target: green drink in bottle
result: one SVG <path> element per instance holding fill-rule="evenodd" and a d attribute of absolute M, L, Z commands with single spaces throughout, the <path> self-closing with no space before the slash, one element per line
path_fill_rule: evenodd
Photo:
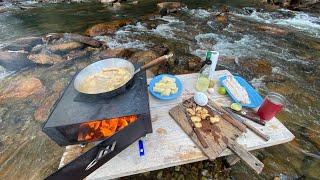
<path fill-rule="evenodd" d="M 196 90 L 202 92 L 206 92 L 210 85 L 213 86 L 213 83 L 211 83 L 211 80 L 216 67 L 219 54 L 218 52 L 214 51 L 207 51 L 206 56 L 205 64 L 201 69 L 199 73 L 196 85 Z"/>

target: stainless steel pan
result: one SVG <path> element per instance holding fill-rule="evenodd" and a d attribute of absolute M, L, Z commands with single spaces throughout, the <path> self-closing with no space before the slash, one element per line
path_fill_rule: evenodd
<path fill-rule="evenodd" d="M 125 92 L 128 87 L 132 82 L 134 76 L 139 72 L 147 69 L 152 67 L 165 61 L 169 58 L 173 56 L 173 54 L 168 54 L 170 55 L 165 55 L 158 58 L 144 65 L 137 69 L 136 70 L 134 66 L 131 62 L 124 59 L 117 58 L 113 58 L 101 60 L 91 64 L 85 68 L 80 71 L 77 75 L 74 82 L 74 87 L 78 92 L 89 95 L 107 95 L 112 96 L 120 94 L 124 92 Z M 90 92 L 86 92 L 81 89 L 81 87 L 83 84 L 85 79 L 89 76 L 96 73 L 101 71 L 105 68 L 127 68 L 131 74 L 131 78 L 120 87 L 116 89 L 109 91 L 103 91 L 98 93 Z"/>

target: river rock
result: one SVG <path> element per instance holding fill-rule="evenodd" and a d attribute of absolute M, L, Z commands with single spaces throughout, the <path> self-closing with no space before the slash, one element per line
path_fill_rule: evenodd
<path fill-rule="evenodd" d="M 169 50 L 169 47 L 167 45 L 163 44 L 161 45 L 155 45 L 150 48 L 150 50 L 151 50 L 157 53 L 159 55 L 157 56 L 162 56 L 166 54 L 168 54 Z"/>
<path fill-rule="evenodd" d="M 257 27 L 260 31 L 263 31 L 269 34 L 278 35 L 285 35 L 289 32 L 287 31 L 286 31 L 280 28 L 276 27 L 269 26 L 265 25 L 261 25 Z"/>
<path fill-rule="evenodd" d="M 119 0 L 100 0 L 101 3 L 109 3 L 107 4 L 117 2 Z"/>
<path fill-rule="evenodd" d="M 63 34 L 61 33 L 50 33 L 42 37 L 43 42 L 47 43 L 45 44 L 51 43 L 59 39 L 63 38 Z"/>
<path fill-rule="evenodd" d="M 27 97 L 31 95 L 39 94 L 44 93 L 45 89 L 45 88 L 42 83 L 38 78 L 30 77 L 32 78 L 24 78 L 18 81 L 13 81 L 1 92 L 0 93 L 0 102 L 6 99 L 11 98 L 15 98 L 22 99 Z"/>
<path fill-rule="evenodd" d="M 27 57 L 27 53 L 20 52 L 16 52 L 0 51 L 0 65 L 9 70 L 18 70 L 22 68 L 32 64 L 31 61 L 29 61 Z"/>
<path fill-rule="evenodd" d="M 0 13 L 4 13 L 5 12 L 9 10 L 5 7 L 3 6 L 0 6 Z"/>
<path fill-rule="evenodd" d="M 140 51 L 133 54 L 130 59 L 131 61 L 136 63 L 136 62 L 140 63 L 145 64 L 157 58 L 158 56 L 159 55 L 155 52 L 151 50 L 148 50 L 144 51 Z M 159 70 L 161 65 L 157 65 L 155 66 L 150 68 L 149 71 L 153 72 L 148 74 L 157 74 Z"/>
<path fill-rule="evenodd" d="M 121 20 L 117 20 L 110 22 L 97 24 L 91 27 L 85 31 L 85 35 L 92 36 L 106 35 L 115 33 L 118 29 L 124 26 L 132 23 L 134 21 L 127 19 L 123 19 Z"/>
<path fill-rule="evenodd" d="M 89 56 L 90 53 L 86 50 L 76 50 L 72 51 L 66 55 L 65 56 L 66 60 L 68 61 L 72 60 L 76 60 L 84 58 Z"/>
<path fill-rule="evenodd" d="M 46 45 L 40 44 L 35 46 L 31 49 L 31 53 L 36 54 L 36 53 L 40 53 L 43 48 L 44 50 L 45 46 Z"/>
<path fill-rule="evenodd" d="M 133 54 L 130 58 L 132 62 L 139 62 L 146 63 L 152 60 L 157 58 L 158 56 L 158 55 L 155 51 L 149 50 L 145 50 L 147 51 L 140 51 Z"/>
<path fill-rule="evenodd" d="M 219 12 L 224 13 L 225 13 L 229 12 L 229 8 L 225 5 L 221 5 L 219 8 Z"/>
<path fill-rule="evenodd" d="M 94 47 L 98 47 L 102 46 L 102 43 L 100 41 L 90 38 L 92 37 L 83 36 L 79 34 L 65 33 L 64 36 L 65 39 L 72 40 L 78 42 Z"/>
<path fill-rule="evenodd" d="M 265 59 L 244 59 L 244 60 L 239 61 L 241 69 L 247 70 L 250 74 L 257 75 L 261 75 L 259 76 L 266 75 L 270 75 L 272 72 L 272 67 L 270 61 L 269 61 Z"/>
<path fill-rule="evenodd" d="M 57 53 L 64 53 L 69 51 L 83 48 L 83 44 L 82 43 L 74 42 L 63 42 L 65 43 L 51 45 L 47 46 L 47 49 L 52 52 Z"/>
<path fill-rule="evenodd" d="M 40 54 L 30 54 L 28 57 L 31 61 L 37 64 L 50 65 L 51 65 L 64 61 L 64 59 L 59 55 L 51 53 L 42 53 Z"/>
<path fill-rule="evenodd" d="M 196 56 L 193 56 L 189 58 L 188 61 L 188 69 L 192 71 L 196 71 L 200 70 L 201 66 L 201 58 L 200 58 Z"/>
<path fill-rule="evenodd" d="M 20 38 L 16 40 L 7 46 L 3 48 L 6 50 L 17 51 L 25 50 L 23 51 L 29 51 L 35 46 L 39 44 L 42 44 L 43 42 L 41 37 L 23 37 L 25 38 Z"/>
<path fill-rule="evenodd" d="M 59 98 L 60 94 L 64 87 L 63 83 L 62 83 L 58 81 L 57 82 L 53 84 L 53 92 L 49 97 L 45 98 L 39 108 L 35 111 L 34 116 L 35 120 L 38 121 L 43 122 L 48 119 L 49 116 L 53 106 L 58 98 Z"/>
<path fill-rule="evenodd" d="M 132 49 L 116 48 L 114 49 L 107 49 L 101 52 L 99 56 L 101 58 L 116 58 L 114 57 L 120 58 L 124 58 L 128 59 L 134 52 Z"/>
<path fill-rule="evenodd" d="M 215 20 L 218 22 L 225 23 L 228 21 L 228 18 L 226 14 L 224 13 L 222 14 L 218 14 L 220 15 L 215 16 Z"/>
<path fill-rule="evenodd" d="M 163 3 L 158 3 L 157 6 L 161 9 L 165 8 L 168 9 L 177 9 L 183 7 L 183 4 L 179 2 L 161 2 Z"/>

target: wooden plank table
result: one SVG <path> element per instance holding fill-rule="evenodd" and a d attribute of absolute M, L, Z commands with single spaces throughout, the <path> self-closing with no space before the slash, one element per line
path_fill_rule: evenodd
<path fill-rule="evenodd" d="M 197 79 L 197 74 L 177 75 L 177 77 L 182 81 L 184 88 L 182 96 L 175 100 L 165 101 L 158 100 L 150 95 L 150 108 L 152 120 L 153 132 L 144 139 L 145 153 L 145 157 L 139 157 L 138 146 L 137 142 L 134 143 L 115 157 L 88 176 L 87 179 L 109 179 L 131 175 L 165 168 L 204 160 L 207 159 L 188 136 L 170 116 L 168 112 L 171 108 L 175 106 L 185 98 L 189 96 L 195 91 L 194 87 Z M 288 142 L 294 139 L 294 136 L 278 119 L 274 118 L 271 121 L 267 122 L 265 126 L 262 126 L 249 121 L 252 125 L 259 129 L 270 136 L 270 140 L 266 142 L 249 130 L 237 139 L 238 143 L 243 145 L 249 150 L 253 150 L 272 146 Z M 60 167 L 64 165 L 68 159 L 73 159 L 67 157 L 74 155 L 74 149 L 79 148 L 75 146 L 68 146 L 61 160 Z M 231 103 L 229 98 L 216 93 L 210 96 L 218 102 L 228 105 Z M 225 70 L 220 71 L 216 71 L 216 81 L 220 76 L 230 74 L 230 72 Z M 225 156 L 233 154 L 228 148 L 220 156 Z M 220 85 L 216 83 L 215 88 L 215 93 Z"/>

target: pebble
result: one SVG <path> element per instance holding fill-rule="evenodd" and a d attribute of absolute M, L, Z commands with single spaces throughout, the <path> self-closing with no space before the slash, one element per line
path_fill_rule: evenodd
<path fill-rule="evenodd" d="M 203 176 L 207 176 L 208 174 L 208 170 L 204 169 L 201 171 L 201 173 Z"/>
<path fill-rule="evenodd" d="M 157 174 L 157 179 L 162 179 L 163 171 L 159 171 Z"/>
<path fill-rule="evenodd" d="M 175 171 L 180 171 L 181 166 L 175 166 Z"/>

